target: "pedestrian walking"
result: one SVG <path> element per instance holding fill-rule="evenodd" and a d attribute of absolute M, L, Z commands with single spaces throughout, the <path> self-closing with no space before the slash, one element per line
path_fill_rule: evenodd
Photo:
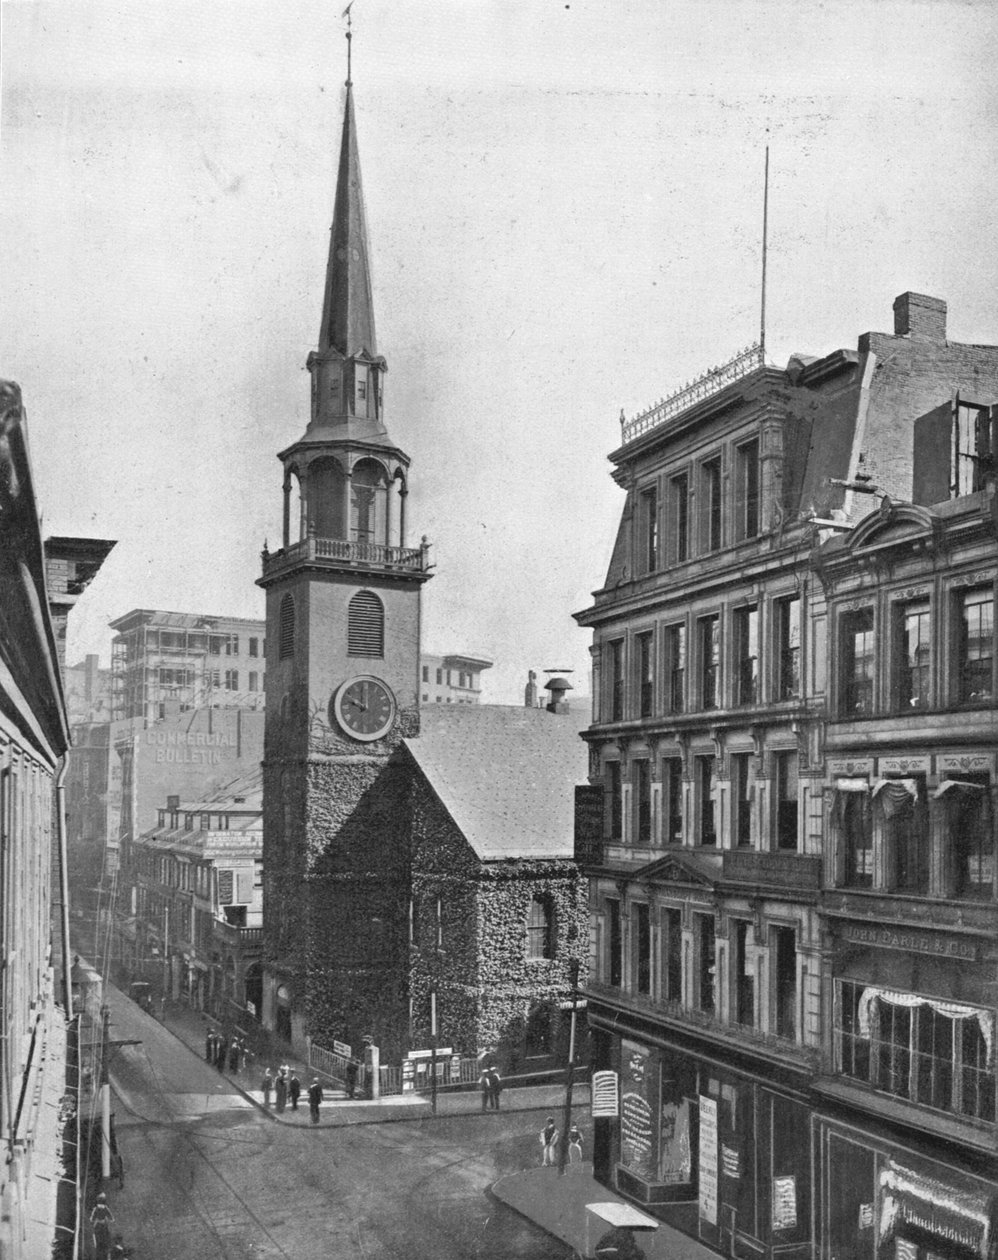
<path fill-rule="evenodd" d="M 115 1219 L 107 1203 L 105 1192 L 99 1192 L 96 1202 L 90 1214 L 90 1220 L 92 1228 L 95 1260 L 108 1260 L 110 1245 L 110 1226 Z"/>
<path fill-rule="evenodd" d="M 319 1111 L 320 1105 L 323 1100 L 323 1095 L 321 1086 L 317 1077 L 315 1077 L 308 1091 L 308 1095 L 311 1123 L 318 1126 L 319 1120 Z"/>
<path fill-rule="evenodd" d="M 553 1117 L 549 1116 L 546 1121 L 545 1128 L 541 1131 L 539 1139 L 543 1149 L 542 1160 L 542 1166 L 553 1166 L 556 1162 L 556 1154 L 559 1137 L 559 1132 L 555 1124 Z"/>
<path fill-rule="evenodd" d="M 273 1087 L 273 1079 L 270 1070 L 266 1069 L 263 1076 L 262 1085 L 263 1098 L 265 1107 L 269 1107 L 271 1091 Z"/>
<path fill-rule="evenodd" d="M 346 1087 L 347 1097 L 351 1099 L 355 1098 L 358 1077 L 359 1065 L 355 1059 L 349 1059 L 346 1069 Z"/>
<path fill-rule="evenodd" d="M 583 1158 L 582 1149 L 582 1134 L 577 1125 L 573 1122 L 568 1133 L 568 1151 L 570 1163 L 581 1163 Z"/>
<path fill-rule="evenodd" d="M 502 1087 L 502 1083 L 501 1078 L 495 1066 L 491 1065 L 488 1070 L 489 1092 L 489 1104 L 492 1110 L 500 1110 L 500 1095 Z"/>
<path fill-rule="evenodd" d="M 277 1113 L 283 1113 L 286 1107 L 288 1087 L 288 1081 L 283 1071 L 280 1071 L 276 1079 L 275 1086 L 275 1102 Z"/>
<path fill-rule="evenodd" d="M 233 1039 L 229 1047 L 229 1071 L 238 1074 L 239 1069 L 240 1045 L 238 1037 Z"/>
<path fill-rule="evenodd" d="M 205 1050 L 205 1056 L 206 1062 L 213 1063 L 215 1056 L 215 1033 L 213 1029 L 209 1028 L 206 1035 Z"/>
<path fill-rule="evenodd" d="M 228 1044 L 227 1039 L 223 1036 L 219 1036 L 216 1049 L 216 1054 L 215 1065 L 219 1071 L 224 1070 L 227 1058 Z"/>
<path fill-rule="evenodd" d="M 481 1110 L 483 1114 L 490 1105 L 491 1095 L 491 1082 L 489 1072 L 489 1068 L 485 1067 L 482 1071 L 479 1081 L 481 1093 Z"/>
<path fill-rule="evenodd" d="M 301 1083 L 296 1073 L 292 1073 L 288 1083 L 288 1096 L 290 1100 L 292 1110 L 298 1110 L 298 1102 L 301 1092 Z"/>

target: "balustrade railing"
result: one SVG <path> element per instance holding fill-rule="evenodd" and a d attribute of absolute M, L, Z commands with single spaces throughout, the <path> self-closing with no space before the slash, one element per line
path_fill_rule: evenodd
<path fill-rule="evenodd" d="M 667 398 L 629 420 L 621 416 L 622 442 L 626 444 L 684 411 L 691 406 L 713 395 L 729 385 L 745 377 L 764 365 L 764 350 L 759 344 L 755 344 L 738 353 L 726 363 L 710 369 Z"/>
<path fill-rule="evenodd" d="M 324 538 L 312 535 L 276 552 L 264 552 L 264 567 L 281 566 L 292 561 L 323 559 L 412 571 L 424 571 L 429 568 L 429 543 L 423 542 L 419 547 L 411 548 L 384 545 L 367 542 Z"/>

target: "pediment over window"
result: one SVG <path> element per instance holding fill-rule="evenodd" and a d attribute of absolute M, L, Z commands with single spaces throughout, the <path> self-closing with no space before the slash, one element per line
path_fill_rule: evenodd
<path fill-rule="evenodd" d="M 636 882 L 645 882 L 661 884 L 681 884 L 714 889 L 721 875 L 721 856 L 709 856 L 691 853 L 671 854 L 654 861 L 634 872 L 630 879 Z"/>
<path fill-rule="evenodd" d="M 854 554 L 864 550 L 923 540 L 932 544 L 941 526 L 940 518 L 928 508 L 904 502 L 895 502 L 885 495 L 878 510 L 860 522 L 846 539 L 847 549 Z"/>

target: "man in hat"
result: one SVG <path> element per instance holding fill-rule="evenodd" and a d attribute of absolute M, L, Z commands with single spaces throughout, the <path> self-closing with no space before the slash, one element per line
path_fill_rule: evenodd
<path fill-rule="evenodd" d="M 115 1221 L 104 1192 L 100 1192 L 90 1215 L 93 1234 L 94 1248 L 94 1253 L 96 1260 L 107 1260 L 110 1247 L 110 1224 Z"/>
<path fill-rule="evenodd" d="M 308 1091 L 309 1106 L 311 1123 L 314 1125 L 319 1125 L 319 1110 L 323 1097 L 322 1089 L 318 1079 L 318 1077 L 314 1077 Z"/>

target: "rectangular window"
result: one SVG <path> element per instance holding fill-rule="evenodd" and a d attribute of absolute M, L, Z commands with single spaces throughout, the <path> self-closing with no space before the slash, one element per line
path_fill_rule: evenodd
<path fill-rule="evenodd" d="M 759 442 L 754 440 L 737 448 L 737 484 L 739 537 L 745 539 L 756 537 L 759 533 L 760 517 L 759 454 Z"/>
<path fill-rule="evenodd" d="M 799 841 L 798 826 L 798 795 L 799 791 L 798 768 L 798 754 L 794 751 L 775 753 L 777 847 L 781 850 L 797 850 Z"/>
<path fill-rule="evenodd" d="M 844 852 L 844 882 L 847 887 L 872 887 L 873 871 L 872 822 L 868 789 L 850 790 L 838 786 L 835 791 L 833 810 L 833 818 L 838 827 Z"/>
<path fill-rule="evenodd" d="M 436 671 L 436 685 L 442 685 L 443 681 L 443 671 L 439 667 Z"/>
<path fill-rule="evenodd" d="M 429 667 L 423 664 L 422 669 L 422 680 L 425 684 L 429 682 Z"/>
<path fill-rule="evenodd" d="M 639 525 L 640 533 L 640 567 L 639 572 L 652 573 L 658 569 L 659 557 L 659 537 L 658 492 L 654 485 L 641 492 L 640 499 Z"/>
<path fill-rule="evenodd" d="M 225 636 L 226 640 L 225 651 L 228 656 L 239 654 L 239 635 L 229 635 Z"/>
<path fill-rule="evenodd" d="M 888 882 L 899 891 L 921 894 L 928 892 L 929 871 L 927 810 L 925 804 L 924 777 L 918 776 L 911 780 L 888 781 L 880 786 L 876 798 L 883 817 L 884 836 L 889 865 Z M 915 796 L 908 789 L 909 783 L 915 786 Z M 889 874 L 893 866 L 893 879 Z"/>
<path fill-rule="evenodd" d="M 651 994 L 651 938 L 649 906 L 645 903 L 637 903 L 632 906 L 632 917 L 634 982 L 635 990 L 638 994 L 647 995 Z"/>
<path fill-rule="evenodd" d="M 689 479 L 686 473 L 673 477 L 670 481 L 670 526 L 671 560 L 675 563 L 681 563 L 689 559 Z"/>
<path fill-rule="evenodd" d="M 958 697 L 960 702 L 972 705 L 987 703 L 993 695 L 994 636 L 994 593 L 992 587 L 981 587 L 961 592 L 958 598 L 959 621 L 957 650 L 958 666 Z"/>
<path fill-rule="evenodd" d="M 714 785 L 714 758 L 709 755 L 695 758 L 698 814 L 698 843 L 704 846 L 716 846 L 717 842 L 715 814 Z"/>
<path fill-rule="evenodd" d="M 699 619 L 698 624 L 699 652 L 700 656 L 700 708 L 707 710 L 717 708 L 719 700 L 718 693 L 720 656 L 719 617 L 715 615 Z"/>
<path fill-rule="evenodd" d="M 841 667 L 840 671 L 841 709 L 842 716 L 859 716 L 871 714 L 873 710 L 874 688 L 874 615 L 871 607 L 846 614 L 842 619 L 841 636 Z"/>
<path fill-rule="evenodd" d="M 734 996 L 735 1022 L 745 1026 L 755 1026 L 755 985 L 754 970 L 748 957 L 747 940 L 750 925 L 747 921 L 735 920 L 733 924 L 734 929 L 733 958 L 735 990 Z"/>
<path fill-rule="evenodd" d="M 895 711 L 904 712 L 927 707 L 929 702 L 930 668 L 930 610 L 928 600 L 898 606 L 894 609 L 893 644 L 894 667 L 893 676 L 893 704 Z"/>
<path fill-rule="evenodd" d="M 238 670 L 225 670 L 225 689 L 232 691 L 238 690 Z"/>
<path fill-rule="evenodd" d="M 619 841 L 621 837 L 622 823 L 622 802 L 621 767 L 619 761 L 611 761 L 606 764 L 606 783 L 605 804 L 607 813 L 606 824 L 606 830 L 610 839 Z"/>
<path fill-rule="evenodd" d="M 713 915 L 694 914 L 695 931 L 697 992 L 696 996 L 698 1009 L 705 1012 L 713 1012 L 715 1008 L 715 924 Z"/>
<path fill-rule="evenodd" d="M 960 899 L 993 900 L 995 895 L 995 832 L 992 818 L 990 776 L 986 774 L 962 774 L 960 780 L 948 780 L 943 794 L 947 830 L 951 840 L 954 870 L 954 895 Z"/>
<path fill-rule="evenodd" d="M 684 624 L 667 627 L 665 634 L 665 643 L 666 675 L 668 682 L 668 711 L 675 714 L 684 712 L 686 640 Z"/>
<path fill-rule="evenodd" d="M 777 686 L 777 697 L 780 701 L 800 696 L 800 652 L 801 634 L 799 597 L 792 597 L 776 601 L 774 605 L 775 622 Z"/>
<path fill-rule="evenodd" d="M 795 1039 L 797 1023 L 797 967 L 796 934 L 792 927 L 773 926 L 770 932 L 770 942 L 774 982 L 775 1030 L 778 1036 L 790 1039 Z"/>
<path fill-rule="evenodd" d="M 721 484 L 721 457 L 715 457 L 701 465 L 701 494 L 700 535 L 702 552 L 718 550 L 721 546 L 722 528 Z"/>
<path fill-rule="evenodd" d="M 258 676 L 257 672 L 251 671 L 249 673 L 249 679 L 248 688 L 250 692 L 255 692 L 259 690 L 258 683 Z"/>
<path fill-rule="evenodd" d="M 615 721 L 623 720 L 624 713 L 623 640 L 614 640 L 607 645 L 608 657 L 608 677 L 610 720 Z"/>
<path fill-rule="evenodd" d="M 734 615 L 737 665 L 737 703 L 741 705 L 757 704 L 759 683 L 759 616 L 757 607 L 737 609 Z"/>
<path fill-rule="evenodd" d="M 607 899 L 606 904 L 608 929 L 607 938 L 608 957 L 606 971 L 608 982 L 611 986 L 620 987 L 622 980 L 622 942 L 621 919 L 621 902 L 617 899 Z"/>
<path fill-rule="evenodd" d="M 663 840 L 665 844 L 682 844 L 682 763 L 680 758 L 673 757 L 662 760 L 662 775 L 663 825 L 664 831 Z"/>
<path fill-rule="evenodd" d="M 669 908 L 662 911 L 662 947 L 664 955 L 662 968 L 663 1000 L 679 1003 L 682 999 L 682 913 L 680 909 Z"/>
<path fill-rule="evenodd" d="M 748 846 L 752 845 L 751 826 L 751 810 L 753 782 L 751 775 L 751 754 L 744 753 L 732 755 L 733 786 L 735 795 L 734 810 L 735 842 L 740 846 Z"/>
<path fill-rule="evenodd" d="M 650 763 L 646 758 L 632 761 L 632 778 L 635 818 L 635 843 L 645 845 L 650 844 L 652 828 L 651 806 Z"/>
<path fill-rule="evenodd" d="M 954 416 L 952 469 L 953 473 L 952 491 L 955 498 L 976 492 L 984 487 L 984 476 L 991 454 L 991 427 L 988 407 L 958 401 Z"/>
<path fill-rule="evenodd" d="M 258 657 L 259 641 L 257 637 L 249 637 L 249 649 L 248 653 L 250 657 Z"/>
<path fill-rule="evenodd" d="M 640 712 L 641 717 L 651 717 L 654 710 L 653 635 L 650 631 L 636 636 L 637 675 Z"/>

